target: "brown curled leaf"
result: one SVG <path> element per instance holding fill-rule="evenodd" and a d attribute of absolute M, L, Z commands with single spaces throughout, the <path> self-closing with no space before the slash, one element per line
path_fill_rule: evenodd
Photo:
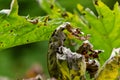
<path fill-rule="evenodd" d="M 67 22 L 63 24 L 58 27 L 53 33 L 50 39 L 48 54 L 48 65 L 50 76 L 51 77 L 53 77 L 57 79 L 58 80 L 85 80 L 85 74 L 86 66 L 85 59 L 83 55 L 72 52 L 72 51 L 64 46 L 64 40 L 65 42 L 67 35 L 66 37 L 65 33 L 62 31 L 66 29 L 67 30 L 71 33 L 76 37 L 80 33 L 74 28 L 71 27 L 73 26 L 69 25 L 71 24 Z"/>

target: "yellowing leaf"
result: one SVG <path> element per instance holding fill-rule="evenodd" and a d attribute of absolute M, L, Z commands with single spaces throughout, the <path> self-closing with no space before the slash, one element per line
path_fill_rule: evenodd
<path fill-rule="evenodd" d="M 97 75 L 95 80 L 113 80 L 117 79 L 118 80 L 119 75 L 120 77 L 119 71 L 120 73 L 119 69 L 120 71 L 120 48 L 116 49 L 115 48 L 112 52 L 111 56 L 110 57 L 103 66 L 100 71 Z"/>
<path fill-rule="evenodd" d="M 84 7 L 82 5 L 78 4 L 77 7 L 79 11 L 83 11 Z"/>

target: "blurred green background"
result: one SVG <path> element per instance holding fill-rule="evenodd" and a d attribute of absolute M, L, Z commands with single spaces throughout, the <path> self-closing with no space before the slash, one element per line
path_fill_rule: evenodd
<path fill-rule="evenodd" d="M 0 76 L 6 76 L 14 79 L 17 78 L 23 77 L 25 73 L 32 65 L 36 63 L 41 64 L 44 69 L 44 71 L 48 76 L 47 67 L 47 53 L 48 45 L 48 41 L 40 41 L 42 42 L 38 42 L 24 45 L 18 46 L 4 50 L 0 51 Z M 19 6 L 19 15 L 24 16 L 30 15 L 30 16 L 34 17 L 38 16 L 42 16 L 46 15 L 46 13 L 40 6 L 37 0 L 18 0 Z M 95 9 L 93 5 L 93 0 L 56 0 L 58 3 L 68 11 L 72 12 L 76 9 L 76 5 L 79 3 L 83 5 L 83 6 L 87 8 L 87 7 L 94 11 L 96 13 Z M 10 8 L 10 6 L 11 0 L 0 0 L 0 10 L 2 9 L 6 9 Z M 101 0 L 106 4 L 112 9 L 114 4 L 116 1 L 120 2 L 120 0 Z"/>

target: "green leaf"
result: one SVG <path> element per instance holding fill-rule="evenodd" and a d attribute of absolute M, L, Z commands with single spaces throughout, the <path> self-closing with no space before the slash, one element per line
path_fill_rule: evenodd
<path fill-rule="evenodd" d="M 53 13 L 54 10 L 55 12 L 54 14 L 49 13 L 50 15 L 48 16 L 38 17 L 32 20 L 30 19 L 26 19 L 25 17 L 21 16 L 18 15 L 18 7 L 19 9 L 18 5 L 17 0 L 12 0 L 11 7 L 10 9 L 5 10 L 1 10 L 0 13 L 0 49 L 4 49 L 19 45 L 27 44 L 30 43 L 44 40 L 48 40 L 52 33 L 56 28 L 57 27 L 64 22 L 68 21 L 75 25 L 78 24 L 82 26 L 83 25 L 82 21 L 77 14 L 72 14 L 66 11 L 66 12 L 68 15 L 68 17 L 64 17 L 60 15 L 64 12 L 63 11 L 59 13 L 58 11 L 57 13 L 57 10 L 61 10 L 58 6 L 54 5 L 54 9 L 50 9 L 52 12 Z M 50 20 L 47 19 L 51 18 L 50 19 Z M 34 22 L 35 21 L 37 22 Z M 74 23 L 75 22 L 77 23 Z"/>
<path fill-rule="evenodd" d="M 0 49 L 4 49 L 15 46 L 29 43 L 45 40 L 48 40 L 50 35 L 58 25 L 60 23 L 56 23 L 56 26 L 55 24 L 51 24 L 53 20 L 52 20 L 48 22 L 46 23 L 48 23 L 46 27 L 43 23 L 45 23 L 43 22 L 45 21 L 40 18 L 38 18 L 38 23 L 34 24 L 30 22 L 24 17 L 18 15 L 18 7 L 17 0 L 13 0 L 11 4 L 11 8 L 9 12 L 9 9 L 7 13 L 5 10 L 0 11 Z M 60 19 L 59 20 L 55 20 L 59 22 L 63 20 Z M 43 17 L 44 19 L 47 17 Z"/>
<path fill-rule="evenodd" d="M 119 47 L 120 46 L 119 42 L 120 44 L 120 36 L 119 38 L 120 32 L 120 25 L 119 27 L 120 23 L 119 24 L 120 20 L 120 10 L 119 5 L 120 4 L 116 3 L 114 8 L 113 10 L 109 9 L 109 7 L 104 4 L 104 3 L 99 0 L 94 3 L 96 4 L 94 4 L 96 9 L 98 13 L 98 16 L 95 15 L 91 10 L 87 9 L 84 11 L 81 12 L 85 14 L 84 16 L 88 23 L 87 25 L 91 27 L 87 27 L 83 30 L 87 33 L 90 33 L 91 34 L 91 38 L 90 39 L 93 44 L 96 47 L 94 48 L 99 48 L 104 50 L 106 51 L 102 54 L 101 54 L 100 58 L 102 59 L 100 59 L 102 63 L 103 64 L 106 59 L 107 61 L 107 59 L 110 55 L 111 50 L 115 47 Z"/>
<path fill-rule="evenodd" d="M 51 6 L 48 2 L 48 0 L 38 0 L 40 4 L 40 6 L 41 6 L 43 10 L 45 10 L 47 13 L 52 14 L 50 7 Z"/>

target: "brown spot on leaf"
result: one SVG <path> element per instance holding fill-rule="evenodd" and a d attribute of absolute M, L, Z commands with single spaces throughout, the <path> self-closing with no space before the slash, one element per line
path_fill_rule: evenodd
<path fill-rule="evenodd" d="M 12 31 L 14 30 L 10 30 L 10 33 L 14 32 Z"/>
<path fill-rule="evenodd" d="M 6 26 L 9 26 L 9 24 L 6 24 Z"/>
<path fill-rule="evenodd" d="M 0 42 L 1 45 L 3 42 Z"/>
<path fill-rule="evenodd" d="M 46 16 L 44 20 L 43 21 L 43 22 L 47 22 L 49 20 L 49 16 Z"/>
<path fill-rule="evenodd" d="M 101 18 L 103 18 L 103 15 L 101 15 Z"/>
<path fill-rule="evenodd" d="M 37 28 L 40 28 L 40 26 L 37 26 Z"/>
<path fill-rule="evenodd" d="M 0 41 L 0 46 L 4 47 L 2 46 L 4 46 L 2 41 L 1 43 Z"/>
<path fill-rule="evenodd" d="M 86 13 L 82 13 L 82 15 L 86 15 Z"/>
<path fill-rule="evenodd" d="M 65 18 L 66 17 L 68 17 L 68 14 L 65 12 L 60 15 Z"/>
<path fill-rule="evenodd" d="M 98 0 L 95 0 L 95 4 L 98 5 Z"/>
<path fill-rule="evenodd" d="M 27 20 L 33 24 L 37 24 L 38 23 L 38 19 L 35 19 L 31 20 Z"/>
<path fill-rule="evenodd" d="M 55 7 L 52 5 L 51 4 L 50 9 L 53 9 Z"/>
<path fill-rule="evenodd" d="M 26 41 L 29 42 L 29 40 Z"/>

